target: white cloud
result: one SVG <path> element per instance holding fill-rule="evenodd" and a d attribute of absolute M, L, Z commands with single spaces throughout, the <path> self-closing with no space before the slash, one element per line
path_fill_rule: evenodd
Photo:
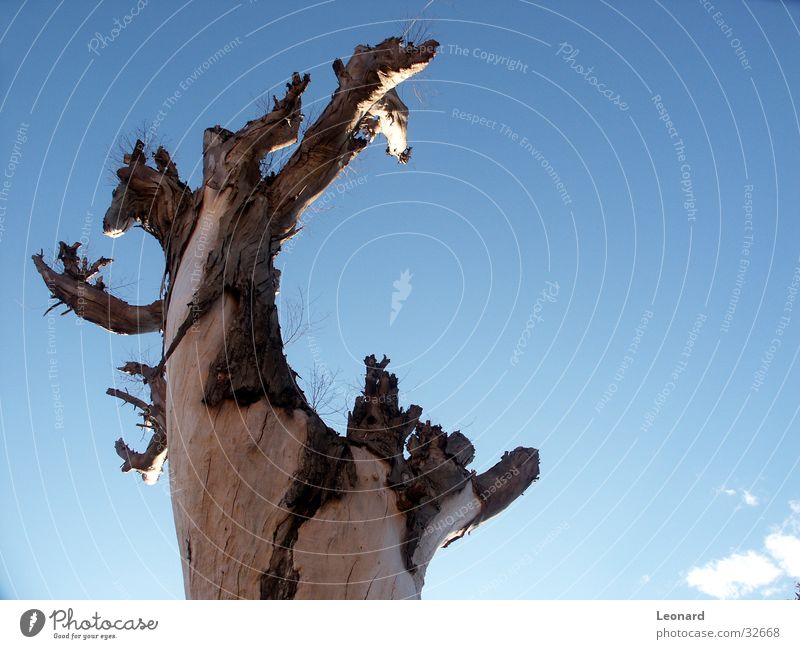
<path fill-rule="evenodd" d="M 745 552 L 734 552 L 724 558 L 712 561 L 701 567 L 694 567 L 687 573 L 686 584 L 710 596 L 720 598 L 735 598 L 744 596 L 758 589 L 763 597 L 767 597 L 777 592 L 782 592 L 782 586 L 774 583 L 780 578 L 790 578 L 794 581 L 800 579 L 800 510 L 800 501 L 789 501 L 789 507 L 793 513 L 778 527 L 773 527 L 772 531 L 763 539 L 764 550 L 749 550 Z M 745 490 L 742 497 L 746 504 L 753 506 L 758 503 L 758 499 Z M 748 495 L 755 499 L 755 504 L 748 503 Z"/>
<path fill-rule="evenodd" d="M 745 504 L 751 507 L 756 507 L 759 503 L 759 499 L 753 494 L 747 490 L 742 490 L 742 499 Z"/>
<path fill-rule="evenodd" d="M 739 554 L 734 553 L 720 560 L 713 561 L 700 568 L 694 568 L 689 571 L 687 578 L 688 585 L 695 588 L 708 595 L 719 598 L 735 598 L 743 596 L 761 587 L 766 586 L 781 576 L 782 571 L 765 556 L 752 550 L 745 553 Z"/>
<path fill-rule="evenodd" d="M 737 490 L 728 488 L 729 489 L 723 489 L 722 491 L 725 495 L 732 496 L 736 494 L 736 491 Z"/>
<path fill-rule="evenodd" d="M 796 578 L 800 578 L 800 538 L 790 534 L 786 534 L 782 532 L 775 532 L 766 537 L 765 542 L 765 547 L 772 556 L 780 565 L 784 572 L 790 576 Z"/>

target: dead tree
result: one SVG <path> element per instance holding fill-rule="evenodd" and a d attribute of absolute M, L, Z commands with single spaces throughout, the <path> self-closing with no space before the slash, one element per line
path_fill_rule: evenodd
<path fill-rule="evenodd" d="M 166 259 L 163 297 L 146 306 L 133 306 L 110 294 L 102 279 L 93 280 L 109 258 L 90 263 L 78 257 L 78 245 L 60 244 L 61 272 L 34 254 L 33 261 L 55 300 L 80 317 L 118 334 L 163 333 L 163 355 L 156 367 L 130 362 L 121 370 L 142 380 L 151 392 L 150 404 L 119 389 L 108 393 L 138 408 L 153 436 L 144 452 L 134 452 L 121 439 L 115 443 L 125 471 L 139 472 L 147 484 L 157 481 L 168 455 L 174 515 L 188 598 L 418 598 L 427 566 L 435 551 L 504 509 L 539 476 L 538 450 L 520 447 L 506 453 L 494 467 L 479 475 L 467 468 L 475 453 L 471 442 L 460 432 L 449 433 L 423 419 L 420 406 L 400 407 L 396 376 L 386 371 L 388 360 L 367 356 L 365 386 L 349 414 L 346 437 L 330 429 L 307 402 L 285 357 L 276 304 L 280 273 L 274 264 L 283 244 L 297 233 L 303 213 L 379 133 L 387 139 L 386 153 L 404 164 L 411 154 L 406 138 L 408 111 L 395 90 L 398 84 L 427 67 L 439 45 L 433 40 L 417 45 L 392 36 L 374 47 L 358 46 L 346 64 L 337 59 L 333 65 L 339 88 L 279 171 L 262 175 L 259 164 L 268 154 L 297 143 L 301 120 L 301 97 L 311 77 L 294 73 L 272 110 L 235 132 L 216 126 L 204 131 L 203 185 L 194 191 L 182 181 L 170 155 L 159 146 L 150 163 L 140 140 L 117 172 L 119 182 L 103 222 L 104 233 L 115 238 L 136 223 L 160 242 Z"/>

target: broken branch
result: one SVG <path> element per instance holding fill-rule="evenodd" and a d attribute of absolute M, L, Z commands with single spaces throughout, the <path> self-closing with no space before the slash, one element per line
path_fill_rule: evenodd
<path fill-rule="evenodd" d="M 147 159 L 142 140 L 137 140 L 133 153 L 125 156 L 125 165 L 116 171 L 120 182 L 113 192 L 111 205 L 106 212 L 103 222 L 103 229 L 106 236 L 117 237 L 127 231 L 135 222 L 139 222 L 144 230 L 156 237 L 165 251 L 168 246 L 172 225 L 181 213 L 191 205 L 192 190 L 186 184 L 180 181 L 177 169 L 169 154 L 162 146 L 153 155 L 157 166 L 156 170 L 145 163 Z"/>
<path fill-rule="evenodd" d="M 158 300 L 148 305 L 139 306 L 131 305 L 107 292 L 101 278 L 91 285 L 87 280 L 95 275 L 100 267 L 112 263 L 110 259 L 101 258 L 90 266 L 84 257 L 80 263 L 76 252 L 80 244 L 68 246 L 62 241 L 60 247 L 59 258 L 64 265 L 64 273 L 58 273 L 46 264 L 41 253 L 32 256 L 35 267 L 50 290 L 52 297 L 58 301 L 56 305 L 64 304 L 80 318 L 98 325 L 114 333 L 128 335 L 161 331 L 163 319 L 162 301 Z"/>
<path fill-rule="evenodd" d="M 115 443 L 115 450 L 124 461 L 121 469 L 124 473 L 133 470 L 139 472 L 146 484 L 155 484 L 160 477 L 168 452 L 166 418 L 166 384 L 162 371 L 159 367 L 153 368 L 145 364 L 136 362 L 129 362 L 118 369 L 127 374 L 141 376 L 144 383 L 150 388 L 152 403 L 149 404 L 125 391 L 113 388 L 107 389 L 107 394 L 116 397 L 140 410 L 146 427 L 154 431 L 148 446 L 143 453 L 134 452 L 120 437 Z"/>
<path fill-rule="evenodd" d="M 474 458 L 475 450 L 468 438 L 458 431 L 448 434 L 439 426 L 420 421 L 422 409 L 414 404 L 404 411 L 399 405 L 397 377 L 386 371 L 389 361 L 385 356 L 380 362 L 372 355 L 365 358 L 366 376 L 363 395 L 358 397 L 348 419 L 347 439 L 353 444 L 365 447 L 391 466 L 388 483 L 397 494 L 398 507 L 407 514 L 406 563 L 410 570 L 420 565 L 416 550 L 424 543 L 422 554 L 432 554 L 439 545 L 447 545 L 506 508 L 539 476 L 539 450 L 520 447 L 505 454 L 495 466 L 479 476 L 466 468 Z M 446 507 L 446 503 L 463 492 L 465 496 L 455 514 Z M 404 447 L 408 452 L 408 460 L 403 455 Z"/>
<path fill-rule="evenodd" d="M 320 195 L 354 156 L 367 146 L 378 133 L 384 133 L 389 143 L 387 153 L 403 163 L 408 160 L 409 150 L 406 144 L 407 110 L 394 89 L 401 82 L 424 69 L 436 54 L 438 43 L 432 39 L 417 46 L 398 37 L 389 37 L 374 47 L 359 45 L 346 65 L 338 58 L 333 65 L 339 84 L 330 102 L 316 121 L 307 131 L 302 141 L 270 187 L 271 200 L 270 229 L 275 237 L 294 230 L 301 212 Z"/>

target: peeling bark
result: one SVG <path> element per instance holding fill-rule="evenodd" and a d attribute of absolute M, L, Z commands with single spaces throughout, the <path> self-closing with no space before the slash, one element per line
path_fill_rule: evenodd
<path fill-rule="evenodd" d="M 349 418 L 347 436 L 351 443 L 362 445 L 391 466 L 386 484 L 396 492 L 399 511 L 406 512 L 406 533 L 403 551 L 407 570 L 415 571 L 427 565 L 429 551 L 418 554 L 417 549 L 426 537 L 440 537 L 442 544 L 448 544 L 504 509 L 539 476 L 538 450 L 521 447 L 505 454 L 500 462 L 480 476 L 466 469 L 474 458 L 475 450 L 470 441 L 458 431 L 449 434 L 429 421 L 421 423 L 422 408 L 413 404 L 405 411 L 399 407 L 397 377 L 385 370 L 390 360 L 385 357 L 378 363 L 373 355 L 365 359 L 366 377 L 363 395 L 358 397 Z M 465 506 L 449 511 L 446 502 L 457 498 L 461 492 L 469 495 Z M 442 512 L 449 522 L 441 525 Z M 408 450 L 409 458 L 405 459 L 403 449 Z"/>
<path fill-rule="evenodd" d="M 285 357 L 276 302 L 281 277 L 275 261 L 283 243 L 297 233 L 303 211 L 327 189 L 342 169 L 379 134 L 387 140 L 386 154 L 405 164 L 411 153 L 407 140 L 408 111 L 395 89 L 401 82 L 425 68 L 437 51 L 435 40 L 416 45 L 392 37 L 374 47 L 358 46 L 347 64 L 338 59 L 332 65 L 339 84 L 326 108 L 300 139 L 302 97 L 311 77 L 294 73 L 270 111 L 235 132 L 216 126 L 205 130 L 203 145 L 203 186 L 193 191 L 183 182 L 169 153 L 161 147 L 152 154 L 153 167 L 141 140 L 125 158 L 103 227 L 106 234 L 117 237 L 136 223 L 160 242 L 165 254 L 164 296 L 149 306 L 132 306 L 110 295 L 98 273 L 110 260 L 102 258 L 91 264 L 77 256 L 78 244 L 60 247 L 61 274 L 46 265 L 40 253 L 32 259 L 55 299 L 83 318 L 118 333 L 164 332 L 163 357 L 156 367 L 130 362 L 119 369 L 140 378 L 150 391 L 150 402 L 113 387 L 107 392 L 137 409 L 153 436 L 143 452 L 133 451 L 121 438 L 114 444 L 124 471 L 137 471 L 148 484 L 157 481 L 168 454 L 173 506 L 188 598 L 418 598 L 433 553 L 504 509 L 539 476 L 538 450 L 522 447 L 505 454 L 498 464 L 479 476 L 468 468 L 476 452 L 464 435 L 421 420 L 422 407 L 399 405 L 397 378 L 386 370 L 389 360 L 367 356 L 364 388 L 349 416 L 346 437 L 328 428 L 306 400 Z M 261 177 L 260 164 L 265 155 L 299 142 L 283 168 Z"/>

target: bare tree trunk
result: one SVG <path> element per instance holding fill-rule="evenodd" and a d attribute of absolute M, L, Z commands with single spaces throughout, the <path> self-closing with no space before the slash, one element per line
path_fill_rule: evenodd
<path fill-rule="evenodd" d="M 350 414 L 345 438 L 328 428 L 306 400 L 285 358 L 275 302 L 280 276 L 274 262 L 282 244 L 298 232 L 301 215 L 361 150 L 381 132 L 388 142 L 387 153 L 404 163 L 411 153 L 406 141 L 407 112 L 394 87 L 426 67 L 439 45 L 433 40 L 417 45 L 390 37 L 375 47 L 358 46 L 346 66 L 340 59 L 332 65 L 340 84 L 320 117 L 312 124 L 282 170 L 262 178 L 258 167 L 265 155 L 297 142 L 301 119 L 301 97 L 310 79 L 295 73 L 273 110 L 234 133 L 220 127 L 207 129 L 204 139 L 204 183 L 195 192 L 182 182 L 168 153 L 160 147 L 153 156 L 155 167 L 148 165 L 144 144 L 139 141 L 118 172 L 120 182 L 104 221 L 104 233 L 117 237 L 136 222 L 160 241 L 166 257 L 166 294 L 148 306 L 132 306 L 110 295 L 101 279 L 91 282 L 107 259 L 92 263 L 78 257 L 78 246 L 61 245 L 62 273 L 49 268 L 39 253 L 32 258 L 54 297 L 81 317 L 120 334 L 163 331 L 165 354 L 156 368 L 132 362 L 119 369 L 141 377 L 151 390 L 151 404 L 116 389 L 108 392 L 139 409 L 154 437 L 143 454 L 132 451 L 121 439 L 115 444 L 125 471 L 137 470 L 148 484 L 157 481 L 168 455 L 177 536 L 183 559 L 185 590 L 189 598 L 419 598 L 427 566 L 435 551 L 502 510 L 539 476 L 538 451 L 517 447 L 481 476 L 466 469 L 475 452 L 467 437 L 422 421 L 420 406 L 400 407 L 396 377 L 385 370 L 389 359 L 365 358 L 366 383 Z"/>

